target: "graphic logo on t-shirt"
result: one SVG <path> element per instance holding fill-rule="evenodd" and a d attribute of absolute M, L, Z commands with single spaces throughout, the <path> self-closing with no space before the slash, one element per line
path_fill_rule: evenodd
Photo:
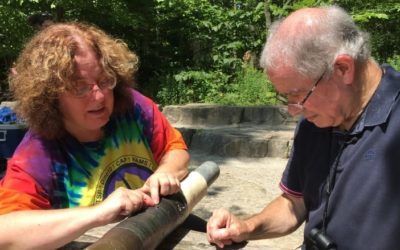
<path fill-rule="evenodd" d="M 104 171 L 100 177 L 99 181 L 95 190 L 94 203 L 100 202 L 110 194 L 116 189 L 120 187 L 125 187 L 131 189 L 136 189 L 142 187 L 144 183 L 147 179 L 152 173 L 152 162 L 146 159 L 135 156 L 122 156 L 107 166 Z"/>

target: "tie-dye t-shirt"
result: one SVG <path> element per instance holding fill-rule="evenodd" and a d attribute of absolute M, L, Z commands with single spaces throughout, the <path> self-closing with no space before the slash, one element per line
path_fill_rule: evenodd
<path fill-rule="evenodd" d="M 153 101 L 136 91 L 132 91 L 134 102 L 134 112 L 122 116 L 112 117 L 104 129 L 105 135 L 101 141 L 88 143 L 81 143 L 71 136 L 66 136 L 59 140 L 44 140 L 29 130 L 8 163 L 6 175 L 0 182 L 0 215 L 14 210 L 34 209 L 62 208 L 92 205 L 101 201 L 117 188 L 122 186 L 134 189 L 142 186 L 144 182 L 156 169 L 163 155 L 167 152 L 174 149 L 187 149 L 180 133 L 173 128 L 156 106 Z"/>

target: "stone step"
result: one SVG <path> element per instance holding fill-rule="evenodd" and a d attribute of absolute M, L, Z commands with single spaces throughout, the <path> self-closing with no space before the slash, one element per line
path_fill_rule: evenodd
<path fill-rule="evenodd" d="M 239 126 L 241 127 L 207 128 L 201 128 L 201 129 L 182 127 L 177 127 L 181 132 L 188 146 L 191 151 L 200 151 L 207 154 L 225 157 L 245 157 L 256 158 L 271 157 L 288 158 L 293 140 L 293 129 L 287 129 L 275 127 L 257 126 Z"/>
<path fill-rule="evenodd" d="M 176 126 L 187 127 L 195 127 L 226 126 L 242 124 L 267 125 L 275 126 L 278 125 L 289 125 L 293 126 L 297 123 L 297 119 L 290 116 L 287 112 L 286 106 L 231 106 L 208 104 L 189 104 L 185 105 L 173 105 L 164 107 L 162 111 L 169 121 Z"/>
<path fill-rule="evenodd" d="M 172 125 L 180 130 L 188 146 L 191 151 L 197 151 L 212 155 L 216 155 L 224 157 L 247 157 L 254 158 L 271 157 L 288 158 L 293 140 L 293 135 L 297 120 L 289 116 L 284 106 L 228 106 L 208 104 L 188 104 L 186 105 L 176 105 L 164 107 L 163 112 Z"/>

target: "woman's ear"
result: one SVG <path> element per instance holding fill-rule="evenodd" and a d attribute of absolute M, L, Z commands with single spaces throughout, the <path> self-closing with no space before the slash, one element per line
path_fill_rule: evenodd
<path fill-rule="evenodd" d="M 334 73 L 337 77 L 341 78 L 343 83 L 346 84 L 352 84 L 354 80 L 355 72 L 355 64 L 353 58 L 352 58 L 348 55 L 343 54 L 336 57 L 334 65 Z"/>

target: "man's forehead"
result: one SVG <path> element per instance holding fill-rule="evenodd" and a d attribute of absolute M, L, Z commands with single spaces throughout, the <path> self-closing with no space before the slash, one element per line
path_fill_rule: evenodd
<path fill-rule="evenodd" d="M 311 80 L 304 76 L 299 73 L 295 71 L 290 67 L 280 67 L 273 70 L 267 70 L 267 76 L 274 86 L 278 92 L 286 94 L 295 94 L 304 90 L 307 86 L 307 83 Z"/>
<path fill-rule="evenodd" d="M 267 78 L 273 82 L 277 81 L 277 82 L 288 79 L 298 77 L 299 75 L 293 68 L 293 67 L 286 65 L 282 65 L 278 66 L 274 66 L 273 68 L 270 69 L 267 69 L 266 72 Z"/>

